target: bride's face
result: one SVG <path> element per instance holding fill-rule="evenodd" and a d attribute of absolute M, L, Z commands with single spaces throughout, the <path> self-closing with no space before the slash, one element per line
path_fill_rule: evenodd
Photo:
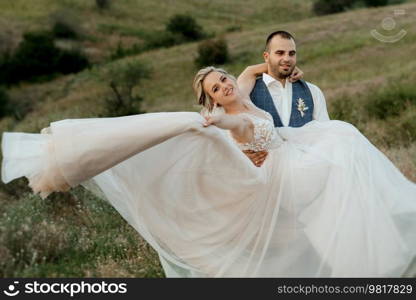
<path fill-rule="evenodd" d="M 209 94 L 213 101 L 222 106 L 226 105 L 236 100 L 238 92 L 237 86 L 235 81 L 229 77 L 219 72 L 213 71 L 206 76 L 203 82 L 203 88 L 205 92 Z"/>

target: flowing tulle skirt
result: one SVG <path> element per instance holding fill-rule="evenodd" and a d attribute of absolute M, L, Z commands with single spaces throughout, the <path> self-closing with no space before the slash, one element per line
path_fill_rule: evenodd
<path fill-rule="evenodd" d="M 110 203 L 151 245 L 159 254 L 166 276 L 173 277 L 345 277 L 401 276 L 416 254 L 416 185 L 405 178 L 396 167 L 353 126 L 342 121 L 312 122 L 300 128 L 277 128 L 284 141 L 278 148 L 270 149 L 268 157 L 261 168 L 256 168 L 239 149 L 226 132 L 213 126 L 206 128 L 202 126 L 204 119 L 195 112 L 148 114 L 121 118 L 70 120 L 53 123 L 44 134 L 4 133 L 3 138 L 3 160 L 2 177 L 5 182 L 21 176 L 27 176 L 36 191 L 64 190 L 70 186 L 81 184 Z"/>

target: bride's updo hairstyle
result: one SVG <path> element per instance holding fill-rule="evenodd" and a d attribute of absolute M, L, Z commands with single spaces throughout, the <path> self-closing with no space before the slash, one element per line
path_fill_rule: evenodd
<path fill-rule="evenodd" d="M 200 69 L 194 77 L 193 86 L 194 92 L 196 93 L 198 104 L 203 106 L 201 113 L 202 115 L 219 113 L 219 111 L 223 112 L 223 107 L 214 107 L 213 101 L 209 94 L 204 91 L 203 86 L 203 81 L 210 73 L 215 71 L 223 74 L 227 77 L 231 79 L 236 82 L 236 78 L 222 69 L 211 66 Z"/>

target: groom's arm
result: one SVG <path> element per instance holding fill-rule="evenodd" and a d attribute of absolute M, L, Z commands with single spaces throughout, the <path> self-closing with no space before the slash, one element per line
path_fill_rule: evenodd
<path fill-rule="evenodd" d="M 320 88 L 315 85 L 308 82 L 308 86 L 311 92 L 314 103 L 313 119 L 315 120 L 322 121 L 328 121 L 330 120 L 327 108 L 325 97 L 323 93 Z"/>

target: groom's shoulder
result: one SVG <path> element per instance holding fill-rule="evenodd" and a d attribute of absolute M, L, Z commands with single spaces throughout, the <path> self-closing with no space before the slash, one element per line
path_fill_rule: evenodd
<path fill-rule="evenodd" d="M 308 87 L 311 91 L 317 91 L 322 92 L 320 88 L 316 85 L 310 82 L 306 81 L 303 82 L 306 83 Z"/>

